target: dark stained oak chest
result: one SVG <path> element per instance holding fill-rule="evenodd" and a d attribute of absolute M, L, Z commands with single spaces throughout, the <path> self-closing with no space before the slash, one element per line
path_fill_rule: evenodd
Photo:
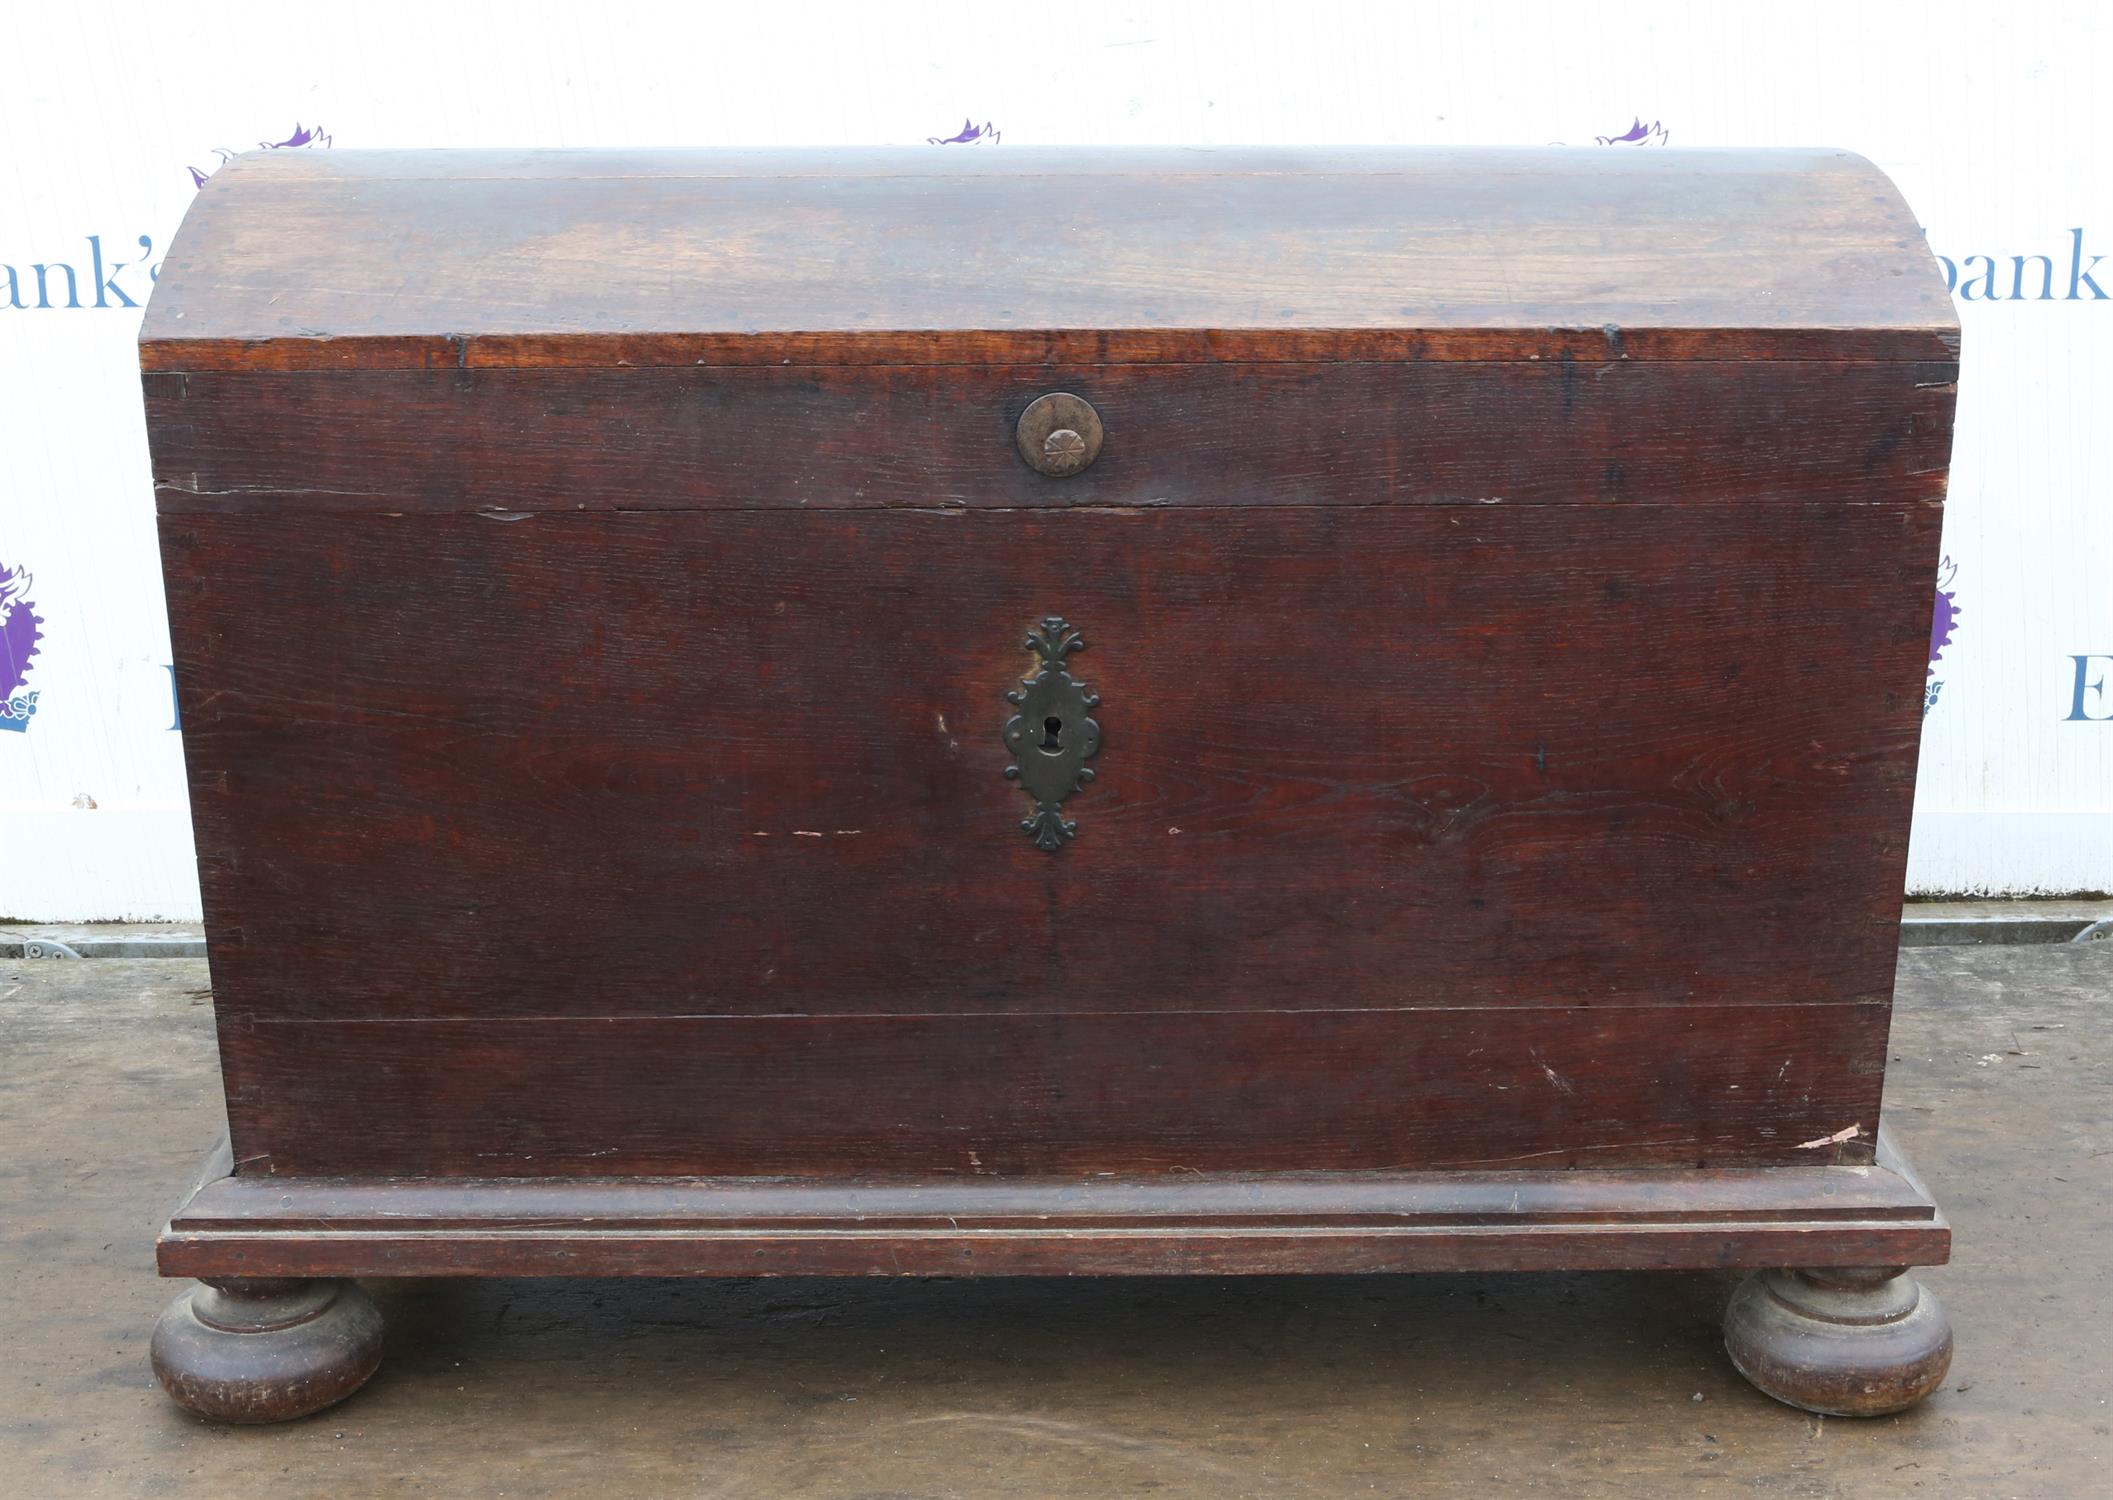
<path fill-rule="evenodd" d="M 1941 1309 L 1901 1268 L 1947 1258 L 1948 1227 L 1880 1129 L 1880 1099 L 1959 341 L 1948 297 L 1909 211 L 1875 168 L 1846 152 L 1030 151 L 982 153 L 329 152 L 242 157 L 202 190 L 160 275 L 140 347 L 231 1139 L 159 1241 L 163 1274 L 202 1279 L 158 1328 L 155 1367 L 179 1401 L 237 1420 L 298 1415 L 351 1392 L 380 1358 L 380 1321 L 353 1276 L 939 1274 L 1756 1268 L 1727 1315 L 1732 1357 L 1772 1395 L 1830 1413 L 1899 1409 L 1941 1381 L 1951 1344 Z"/>

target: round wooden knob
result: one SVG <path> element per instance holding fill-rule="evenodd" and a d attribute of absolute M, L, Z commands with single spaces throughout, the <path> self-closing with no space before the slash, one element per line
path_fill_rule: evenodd
<path fill-rule="evenodd" d="M 1084 399 L 1069 393 L 1048 393 L 1034 400 L 1022 415 L 1017 428 L 1018 447 L 1027 464 L 1046 477 L 1062 478 L 1077 474 L 1093 463 L 1102 445 L 1103 427 L 1097 411 Z"/>

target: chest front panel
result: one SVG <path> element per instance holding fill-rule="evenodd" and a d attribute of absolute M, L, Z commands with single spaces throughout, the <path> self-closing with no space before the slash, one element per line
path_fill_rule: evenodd
<path fill-rule="evenodd" d="M 1064 1172 L 1795 1161 L 1812 1140 L 1875 1126 L 1951 398 L 1942 364 L 1627 361 L 936 369 L 209 373 L 149 376 L 168 578 L 236 1151 L 285 1171 L 605 1172 Z M 1040 665 L 1022 639 L 1049 616 L 1083 633 L 1064 667 L 1098 696 L 1092 776 L 1060 805 L 1077 834 L 1036 842 L 1006 695 Z M 1035 476 L 1012 450 L 1012 423 L 1045 390 L 1084 394 L 1108 424 L 1101 458 L 1075 480 Z M 1059 751 L 1083 730 L 1037 715 Z"/>

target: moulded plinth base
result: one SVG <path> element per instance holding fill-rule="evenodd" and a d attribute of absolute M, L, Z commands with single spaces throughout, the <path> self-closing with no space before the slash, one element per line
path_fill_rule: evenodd
<path fill-rule="evenodd" d="M 314 1411 L 356 1390 L 380 1358 L 380 1317 L 347 1276 L 1117 1275 L 1763 1269 L 1735 1300 L 1726 1330 L 1734 1361 L 1763 1391 L 1816 1411 L 1879 1412 L 1911 1404 L 1942 1379 L 1951 1346 L 1941 1308 L 1895 1267 L 1947 1260 L 1951 1231 L 1882 1130 L 1875 1162 L 1728 1168 L 1637 1168 L 1208 1174 L 1120 1179 L 933 1178 L 929 1180 L 687 1177 L 339 1178 L 234 1175 L 222 1156 L 159 1238 L 160 1271 L 210 1282 L 172 1306 L 154 1337 L 155 1369 L 174 1397 L 196 1411 L 237 1421 L 273 1420 Z M 1881 1271 L 1781 1271 L 1797 1267 L 1886 1267 Z"/>

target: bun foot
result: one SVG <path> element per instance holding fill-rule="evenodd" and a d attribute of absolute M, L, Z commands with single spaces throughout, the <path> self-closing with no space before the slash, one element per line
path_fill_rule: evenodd
<path fill-rule="evenodd" d="M 1739 1372 L 1764 1393 L 1795 1407 L 1827 1415 L 1874 1416 L 1902 1411 L 1928 1396 L 1943 1381 L 1951 1361 L 1953 1341 L 1948 1319 L 1937 1299 L 1898 1267 L 1761 1272 L 1741 1284 L 1727 1309 L 1724 1326 L 1727 1351 Z"/>
<path fill-rule="evenodd" d="M 151 1343 L 151 1367 L 166 1393 L 180 1404 L 208 1418 L 237 1423 L 266 1423 L 303 1417 L 338 1402 L 360 1388 L 377 1369 L 382 1355 L 382 1317 L 367 1294 L 349 1280 L 224 1279 L 205 1282 L 176 1299 L 158 1320 Z"/>

